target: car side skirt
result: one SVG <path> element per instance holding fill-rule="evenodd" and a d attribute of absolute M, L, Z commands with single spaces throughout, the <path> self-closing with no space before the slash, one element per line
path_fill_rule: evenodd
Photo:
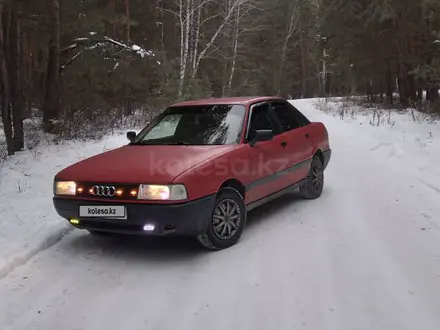
<path fill-rule="evenodd" d="M 266 184 L 274 180 L 276 180 L 286 175 L 299 170 L 303 168 L 304 167 L 310 168 L 312 161 L 312 157 L 301 162 L 282 170 L 270 175 L 254 181 L 249 184 L 245 187 L 245 191 L 248 191 L 255 188 Z"/>
<path fill-rule="evenodd" d="M 246 205 L 246 211 L 248 212 L 256 208 L 276 199 L 288 193 L 294 192 L 295 191 L 299 188 L 305 184 L 306 181 L 307 180 L 303 179 L 298 182 L 279 191 L 267 196 L 263 198 Z"/>

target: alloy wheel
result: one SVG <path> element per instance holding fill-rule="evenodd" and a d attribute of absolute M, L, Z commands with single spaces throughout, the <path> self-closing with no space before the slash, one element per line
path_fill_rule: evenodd
<path fill-rule="evenodd" d="M 230 199 L 224 199 L 219 202 L 214 210 L 212 222 L 214 234 L 221 240 L 227 240 L 233 237 L 237 232 L 240 226 L 241 221 L 241 217 L 240 206 L 234 200 Z"/>
<path fill-rule="evenodd" d="M 323 185 L 323 172 L 321 167 L 319 163 L 315 163 L 313 166 L 312 173 L 312 184 L 315 190 L 317 191 L 321 190 L 321 189 Z"/>

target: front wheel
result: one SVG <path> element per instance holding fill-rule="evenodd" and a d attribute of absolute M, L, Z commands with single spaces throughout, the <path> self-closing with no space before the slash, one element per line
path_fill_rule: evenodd
<path fill-rule="evenodd" d="M 234 189 L 230 188 L 226 188 L 221 190 L 218 194 L 212 215 L 206 233 L 197 236 L 198 241 L 206 248 L 213 250 L 219 250 L 228 248 L 237 243 L 244 229 L 246 221 L 246 214 L 245 205 L 242 196 Z"/>
<path fill-rule="evenodd" d="M 309 199 L 316 199 L 320 197 L 323 190 L 324 182 L 324 171 L 322 162 L 318 156 L 313 156 L 312 163 L 309 172 L 305 180 L 305 184 L 299 188 L 299 192 L 302 198 Z"/>

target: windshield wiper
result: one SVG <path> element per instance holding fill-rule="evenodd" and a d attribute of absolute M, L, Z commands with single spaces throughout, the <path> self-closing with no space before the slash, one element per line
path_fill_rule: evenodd
<path fill-rule="evenodd" d="M 161 142 L 153 142 L 146 140 L 147 141 L 132 142 L 128 144 L 131 145 L 191 145 L 191 144 L 184 141 L 168 142 L 169 143 Z"/>
<path fill-rule="evenodd" d="M 131 145 L 147 145 L 152 144 L 147 141 L 141 141 L 139 142 L 132 142 L 128 144 Z"/>
<path fill-rule="evenodd" d="M 184 141 L 179 141 L 181 140 L 171 143 L 166 143 L 166 145 L 189 145 L 191 144 Z"/>

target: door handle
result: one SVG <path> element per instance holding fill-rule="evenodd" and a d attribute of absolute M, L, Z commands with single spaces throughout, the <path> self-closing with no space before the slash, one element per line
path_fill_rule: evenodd
<path fill-rule="evenodd" d="M 306 133 L 305 136 L 306 138 L 310 138 L 310 134 Z"/>
<path fill-rule="evenodd" d="M 281 145 L 284 149 L 287 145 L 287 142 L 283 141 L 282 143 L 281 141 Z"/>

